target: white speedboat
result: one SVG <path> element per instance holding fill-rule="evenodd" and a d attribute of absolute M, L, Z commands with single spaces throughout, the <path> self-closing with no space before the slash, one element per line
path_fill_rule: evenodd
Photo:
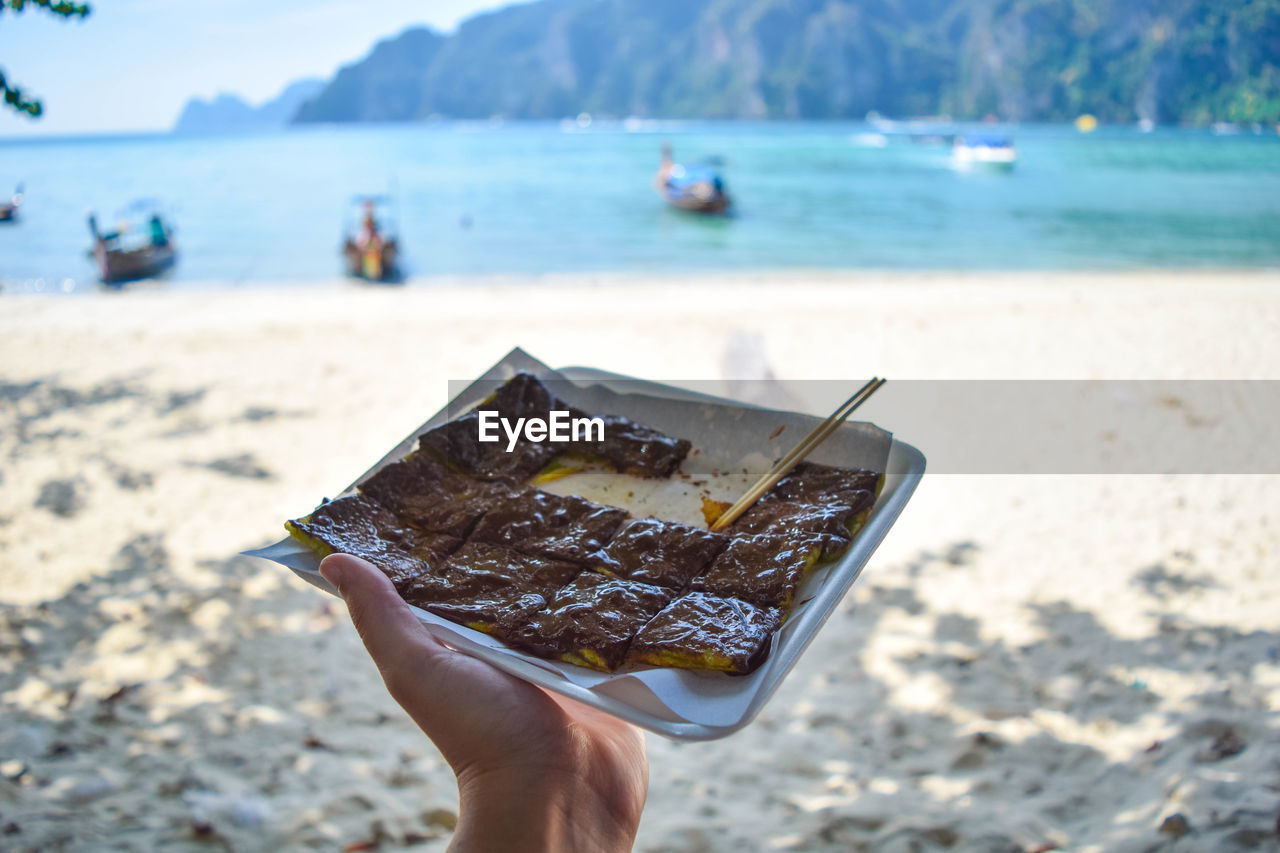
<path fill-rule="evenodd" d="M 1008 137 L 995 134 L 957 136 L 953 144 L 952 155 L 953 168 L 962 169 L 984 168 L 1008 171 L 1016 164 L 1018 156 L 1017 150 Z"/>

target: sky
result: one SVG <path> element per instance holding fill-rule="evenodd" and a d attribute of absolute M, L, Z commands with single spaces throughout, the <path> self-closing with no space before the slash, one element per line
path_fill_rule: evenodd
<path fill-rule="evenodd" d="M 511 0 L 376 0 L 196 0 L 88 0 L 92 13 L 82 21 L 65 21 L 31 6 L 21 14 L 0 13 L 0 65 L 9 81 L 43 102 L 45 114 L 34 122 L 5 109 L 0 111 L 0 137 L 169 129 L 189 97 L 231 92 L 257 104 L 274 96 L 290 82 L 307 77 L 328 77 L 339 67 L 365 56 L 376 41 L 418 24 L 449 32 L 470 15 L 511 4 Z"/>

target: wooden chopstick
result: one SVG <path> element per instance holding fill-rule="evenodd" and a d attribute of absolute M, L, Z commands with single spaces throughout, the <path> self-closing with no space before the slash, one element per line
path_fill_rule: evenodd
<path fill-rule="evenodd" d="M 781 459 L 762 476 L 761 481 L 776 472 L 789 470 L 840 425 L 862 401 L 871 395 L 885 380 L 874 378 L 867 383 L 852 396 Z"/>
<path fill-rule="evenodd" d="M 837 429 L 850 415 L 857 408 L 887 381 L 877 377 L 869 381 L 804 438 L 788 453 L 760 477 L 744 495 L 720 515 L 710 527 L 710 531 L 720 531 L 735 521 L 765 493 L 787 474 Z"/>

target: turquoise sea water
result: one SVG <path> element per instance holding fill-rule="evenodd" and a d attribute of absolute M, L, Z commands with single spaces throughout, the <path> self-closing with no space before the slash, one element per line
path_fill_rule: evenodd
<path fill-rule="evenodd" d="M 21 222 L 0 226 L 0 281 L 7 291 L 83 292 L 94 288 L 85 211 L 95 208 L 105 225 L 130 198 L 160 197 L 176 221 L 180 260 L 164 285 L 175 289 L 274 280 L 312 281 L 340 276 L 338 247 L 354 193 L 393 193 L 409 282 L 435 275 L 585 271 L 658 272 L 751 269 L 1098 269 L 1280 266 L 1280 138 L 1274 134 L 1222 136 L 1194 130 L 1105 128 L 1087 136 L 1055 125 L 1006 128 L 1020 150 L 1019 164 L 1010 174 L 955 171 L 948 148 L 894 137 L 880 141 L 865 124 L 679 123 L 631 129 L 597 123 L 584 130 L 553 124 L 438 124 L 295 129 L 255 135 L 193 138 L 163 135 L 0 141 L 0 196 L 20 181 L 27 187 Z M 665 208 L 650 186 L 662 140 L 671 140 L 679 160 L 718 155 L 736 210 L 728 219 L 706 219 Z"/>

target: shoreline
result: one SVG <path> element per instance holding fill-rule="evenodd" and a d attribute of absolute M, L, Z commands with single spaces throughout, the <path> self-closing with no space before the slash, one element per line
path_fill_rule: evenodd
<path fill-rule="evenodd" d="M 688 270 L 625 270 L 414 274 L 401 283 L 384 284 L 363 282 L 346 276 L 254 279 L 144 280 L 110 288 L 93 279 L 82 285 L 77 279 L 77 292 L 69 298 L 135 296 L 148 294 L 243 293 L 264 291 L 329 290 L 367 290 L 373 292 L 411 292 L 421 289 L 468 286 L 505 287 L 551 286 L 558 287 L 605 286 L 636 287 L 681 280 L 705 286 L 744 281 L 756 286 L 790 282 L 855 285 L 871 282 L 911 282 L 1024 284 L 1027 277 L 1069 281 L 1166 278 L 1184 282 L 1220 278 L 1280 278 L 1280 267 L 1265 266 L 1089 268 L 864 268 L 800 267 Z M 50 292 L 0 292 L 9 299 L 59 299 L 69 295 Z M 11 280 L 0 278 L 0 286 Z"/>
<path fill-rule="evenodd" d="M 359 285 L 336 279 L 317 289 L 287 286 L 198 291 L 100 292 L 80 298 L 4 297 L 0 325 L 0 355 L 13 378 L 48 373 L 25 341 L 37 330 L 83 336 L 84 344 L 109 348 L 118 363 L 149 370 L 158 346 L 209 349 L 222 345 L 274 347 L 271 334 L 298 335 L 301 347 L 321 353 L 326 331 L 338 337 L 344 328 L 379 329 L 376 348 L 340 339 L 332 345 L 354 364 L 367 359 L 369 370 L 393 371 L 398 359 L 430 358 L 452 364 L 449 378 L 472 377 L 517 344 L 552 364 L 586 364 L 646 378 L 718 379 L 741 349 L 764 348 L 747 362 L 787 379 L 836 379 L 877 374 L 909 378 L 1093 378 L 1148 379 L 1280 378 L 1280 339 L 1261 333 L 1250 336 L 1251 353 L 1242 350 L 1238 330 L 1280 326 L 1280 270 L 1230 273 L 1019 274 L 916 273 L 899 275 L 785 274 L 756 273 L 748 275 L 441 279 L 432 285 L 406 288 Z M 818 340 L 841 349 L 840 359 L 822 358 Z M 141 336 L 147 347 L 120 346 L 124 335 Z M 414 335 L 445 335 L 436 349 Z M 61 369 L 81 370 L 75 359 Z"/>

